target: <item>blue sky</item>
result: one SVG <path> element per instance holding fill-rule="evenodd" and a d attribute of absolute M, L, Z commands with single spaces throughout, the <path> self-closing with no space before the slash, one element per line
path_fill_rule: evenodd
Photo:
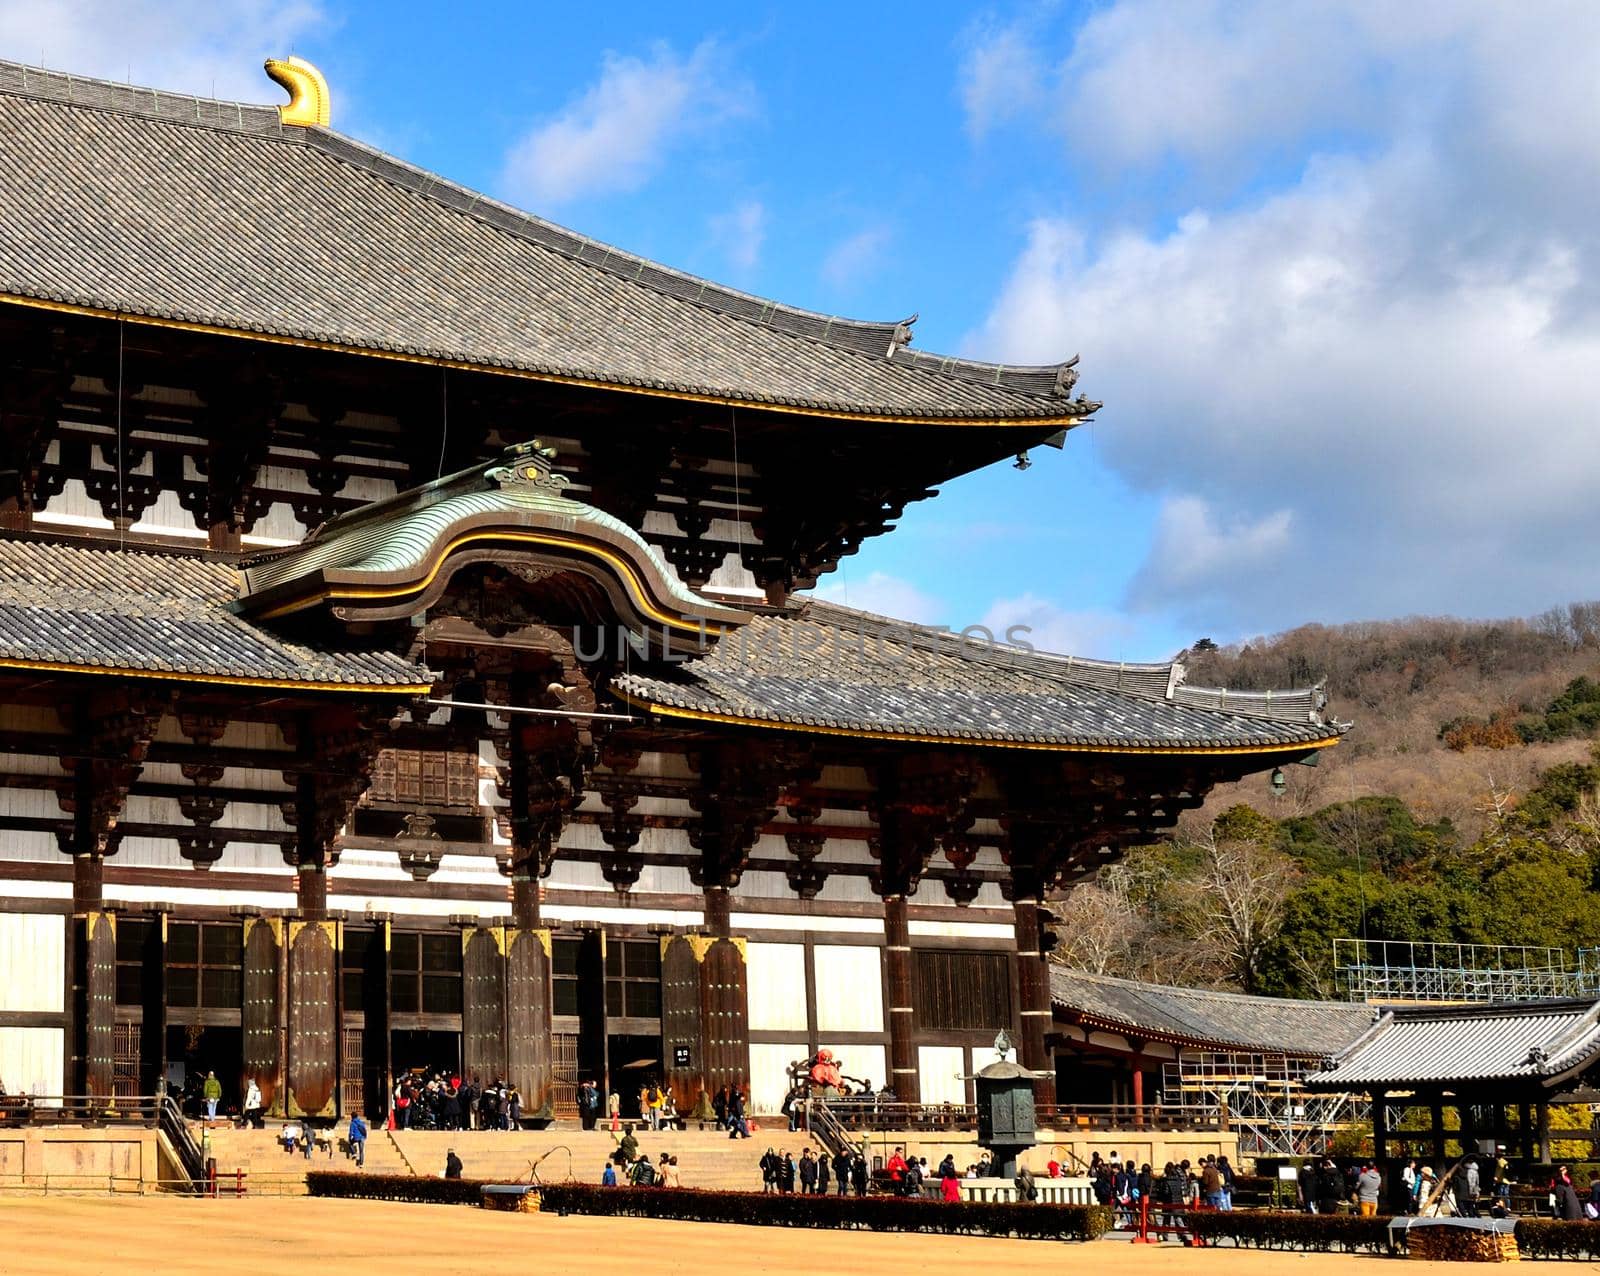
<path fill-rule="evenodd" d="M 954 482 L 828 580 L 828 594 L 929 622 L 1033 625 L 1042 645 L 1119 658 L 1164 657 L 1202 633 L 1225 641 L 1300 624 L 1410 614 L 1516 615 L 1599 593 L 1600 449 L 1594 406 L 1599 379 L 1600 5 L 1283 0 L 1114 0 L 1092 5 L 455 5 L 287 0 L 0 0 L 0 55 L 180 90 L 276 102 L 259 60 L 292 51 L 320 65 L 332 85 L 335 128 L 594 236 L 789 303 L 879 320 L 920 312 L 919 346 L 1023 363 L 1081 354 L 1082 388 L 1106 409 L 1025 473 L 1003 466 Z"/>

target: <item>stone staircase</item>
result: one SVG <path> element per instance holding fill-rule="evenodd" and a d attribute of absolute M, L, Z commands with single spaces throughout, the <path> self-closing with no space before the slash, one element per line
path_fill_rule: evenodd
<path fill-rule="evenodd" d="M 218 1126 L 205 1133 L 210 1141 L 210 1155 L 216 1159 L 220 1186 L 224 1191 L 237 1168 L 246 1172 L 245 1187 L 250 1194 L 273 1195 L 305 1195 L 305 1176 L 307 1169 L 355 1170 L 355 1163 L 337 1149 L 346 1127 L 342 1122 L 337 1130 L 329 1130 L 334 1149 L 332 1156 L 319 1149 L 309 1161 L 298 1152 L 286 1153 L 278 1139 L 278 1126 L 269 1122 L 265 1130 L 237 1129 L 230 1126 Z M 406 1174 L 414 1172 L 388 1132 L 381 1129 L 371 1131 L 366 1147 L 366 1171 L 385 1174 Z M 197 1141 L 203 1136 L 200 1126 L 193 1126 Z"/>
<path fill-rule="evenodd" d="M 447 1151 L 453 1148 L 462 1161 L 466 1178 L 511 1181 L 528 1180 L 531 1161 L 539 1161 L 539 1174 L 547 1183 L 569 1179 L 596 1184 L 616 1143 L 603 1128 L 586 1133 L 575 1123 L 560 1122 L 543 1131 L 371 1131 L 366 1150 L 366 1172 L 434 1176 L 442 1175 Z M 717 1131 L 635 1131 L 641 1151 L 655 1163 L 663 1152 L 677 1156 L 683 1186 L 729 1190 L 760 1190 L 761 1180 L 757 1162 L 767 1146 L 784 1147 L 797 1154 L 810 1143 L 808 1135 L 777 1130 L 734 1141 Z M 286 1153 L 277 1139 L 279 1125 L 269 1121 L 266 1130 L 241 1130 L 219 1124 L 207 1133 L 224 1189 L 236 1168 L 245 1170 L 247 1192 L 263 1195 L 304 1195 L 307 1169 L 356 1172 L 354 1163 L 337 1149 L 346 1125 L 329 1130 L 335 1149 L 332 1156 L 319 1149 L 309 1161 L 298 1153 Z M 197 1141 L 203 1134 L 198 1123 L 193 1126 Z"/>
<path fill-rule="evenodd" d="M 418 1174 L 442 1174 L 447 1151 L 453 1148 L 461 1159 L 466 1177 L 515 1181 L 529 1178 L 529 1162 L 549 1153 L 538 1167 L 540 1177 L 548 1183 L 570 1179 L 598 1184 L 606 1161 L 616 1146 L 608 1131 L 589 1131 L 562 1123 L 543 1131 L 507 1132 L 395 1131 L 393 1137 Z M 756 1135 L 749 1139 L 731 1140 L 723 1133 L 696 1130 L 655 1132 L 636 1130 L 640 1151 L 655 1163 L 663 1152 L 678 1156 L 680 1179 L 684 1187 L 732 1190 L 760 1190 L 761 1180 L 757 1162 L 769 1143 L 798 1152 L 810 1143 L 806 1134 Z"/>

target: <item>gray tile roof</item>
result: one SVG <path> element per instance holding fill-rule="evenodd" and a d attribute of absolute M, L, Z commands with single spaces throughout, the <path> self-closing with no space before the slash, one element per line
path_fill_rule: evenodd
<path fill-rule="evenodd" d="M 1401 1007 L 1387 1012 L 1366 1034 L 1337 1053 L 1337 1065 L 1308 1078 L 1308 1084 L 1328 1090 L 1397 1089 L 1420 1085 L 1483 1081 L 1524 1082 L 1545 1087 L 1565 1079 L 1600 1058 L 1600 1003 L 1567 1000 L 1478 1006 Z"/>
<path fill-rule="evenodd" d="M 1265 697 L 1228 696 L 1182 686 L 1182 667 L 1171 664 L 1120 664 L 1018 651 L 812 600 L 796 600 L 786 613 L 759 617 L 673 676 L 627 675 L 613 684 L 629 697 L 655 706 L 756 722 L 852 732 L 886 732 L 978 742 L 1023 743 L 1115 749 L 1267 749 L 1330 741 L 1346 728 L 1323 722 L 1317 689 Z"/>
<path fill-rule="evenodd" d="M 1364 1005 L 1288 1000 L 1151 984 L 1054 966 L 1051 970 L 1051 989 L 1055 1009 L 1100 1027 L 1201 1048 L 1280 1053 L 1319 1060 L 1347 1046 L 1372 1025 L 1372 1010 Z"/>
<path fill-rule="evenodd" d="M 256 627 L 229 610 L 238 593 L 238 573 L 232 566 L 216 561 L 105 548 L 0 539 L 0 661 L 95 671 L 124 671 L 189 679 L 244 679 L 293 684 L 372 687 L 421 685 L 430 681 L 422 670 L 389 652 L 337 653 L 317 650 Z"/>
<path fill-rule="evenodd" d="M 1097 405 L 1058 390 L 1058 367 L 1006 367 L 912 352 L 897 340 L 897 325 L 850 321 L 793 309 L 671 270 L 544 222 L 324 129 L 281 126 L 274 109 L 186 97 L 0 63 L 0 294 L 126 314 L 606 384 L 835 413 L 924 419 L 1061 421 L 1088 415 Z"/>

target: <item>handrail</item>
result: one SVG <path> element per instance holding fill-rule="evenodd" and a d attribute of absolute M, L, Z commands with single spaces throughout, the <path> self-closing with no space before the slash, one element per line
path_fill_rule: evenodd
<path fill-rule="evenodd" d="M 161 1103 L 171 1101 L 154 1096 L 57 1095 L 0 1095 L 0 1126 L 33 1125 L 54 1125 L 66 1123 L 112 1124 L 153 1126 L 159 1122 Z"/>
<path fill-rule="evenodd" d="M 206 1181 L 207 1173 L 206 1160 L 203 1149 L 196 1142 L 191 1131 L 178 1106 L 169 1095 L 160 1100 L 158 1129 L 168 1140 L 190 1182 L 191 1191 L 201 1191 Z"/>
<path fill-rule="evenodd" d="M 838 1119 L 822 1098 L 809 1097 L 806 1101 L 806 1121 L 808 1130 L 831 1156 L 837 1156 L 841 1153 L 853 1151 L 855 1147 L 847 1129 Z"/>
<path fill-rule="evenodd" d="M 882 1099 L 878 1094 L 834 1098 L 825 1103 L 819 1099 L 810 1099 L 811 1111 L 823 1110 L 845 1135 L 878 1131 L 969 1131 L 977 1129 L 977 1107 L 969 1104 L 924 1104 Z M 1218 1112 L 1188 1106 L 1149 1104 L 1142 1105 L 1120 1104 L 1094 1105 L 1067 1104 L 1041 1104 L 1036 1109 L 1036 1125 L 1040 1131 L 1105 1130 L 1226 1130 L 1225 1122 Z"/>

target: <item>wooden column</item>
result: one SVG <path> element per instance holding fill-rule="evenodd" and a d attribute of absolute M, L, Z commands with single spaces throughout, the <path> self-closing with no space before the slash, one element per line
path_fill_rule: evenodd
<path fill-rule="evenodd" d="M 265 1110 L 275 1115 L 283 1113 L 282 1077 L 279 1044 L 279 1029 L 282 1011 L 280 969 L 283 958 L 283 922 L 281 918 L 248 918 L 244 924 L 241 1021 L 242 1027 L 244 1072 L 247 1080 L 254 1079 L 260 1089 Z"/>
<path fill-rule="evenodd" d="M 1541 1098 L 1536 1105 L 1537 1121 L 1537 1143 L 1539 1164 L 1547 1166 L 1552 1163 L 1549 1112 L 1549 1103 Z"/>
<path fill-rule="evenodd" d="M 748 1093 L 750 1062 L 746 941 L 731 934 L 732 893 L 739 885 L 750 852 L 764 824 L 774 818 L 787 763 L 774 746 L 763 742 L 721 742 L 690 756 L 698 781 L 688 800 L 696 813 L 687 826 L 688 840 L 699 854 L 690 866 L 691 879 L 704 893 L 704 949 L 700 952 L 704 1087 L 713 1094 L 724 1086 Z"/>
<path fill-rule="evenodd" d="M 280 1013 L 286 1020 L 283 1073 L 286 1115 L 330 1119 L 338 1117 L 341 1044 L 339 967 L 340 925 L 328 919 L 327 870 L 338 861 L 337 837 L 368 783 L 371 767 L 383 740 L 390 710 L 372 705 L 342 705 L 307 713 L 283 725 L 286 737 L 296 746 L 295 766 L 283 773 L 294 794 L 281 808 L 294 833 L 282 842 L 283 856 L 296 872 L 297 908 L 283 938 L 285 975 Z"/>
<path fill-rule="evenodd" d="M 1372 1095 L 1371 1105 L 1375 1159 L 1381 1162 L 1386 1159 L 1388 1152 L 1388 1097 L 1386 1092 L 1379 1090 Z"/>
<path fill-rule="evenodd" d="M 1018 1060 L 1022 1066 L 1036 1072 L 1049 1072 L 1049 1077 L 1035 1080 L 1035 1102 L 1052 1106 L 1056 1101 L 1054 1068 L 1044 1041 L 1053 1016 L 1048 969 L 1040 948 L 1042 918 L 1038 899 L 1019 895 L 1013 902 L 1019 1008 L 1019 1027 Z"/>
<path fill-rule="evenodd" d="M 888 1026 L 890 1037 L 889 1081 L 899 1102 L 920 1104 L 920 1081 L 917 1046 L 907 899 L 904 895 L 891 894 L 884 897 L 885 971 L 888 1000 Z"/>
<path fill-rule="evenodd" d="M 1430 1103 L 1429 1109 L 1430 1113 L 1433 1157 L 1441 1175 L 1445 1172 L 1446 1146 L 1442 1100 L 1435 1096 Z"/>
<path fill-rule="evenodd" d="M 731 938 L 731 892 L 726 886 L 710 885 L 704 889 L 704 930 L 709 935 L 720 938 Z"/>

